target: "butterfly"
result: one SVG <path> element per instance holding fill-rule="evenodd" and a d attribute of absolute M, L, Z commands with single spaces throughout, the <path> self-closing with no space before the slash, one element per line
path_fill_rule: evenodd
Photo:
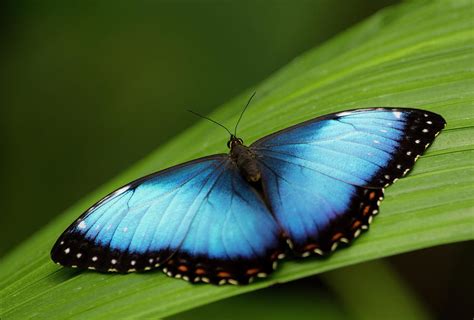
<path fill-rule="evenodd" d="M 298 124 L 261 138 L 247 147 L 241 139 L 225 128 L 231 136 L 228 142 L 229 153 L 212 155 L 184 163 L 149 175 L 132 182 L 109 194 L 86 211 L 64 231 L 52 248 L 51 257 L 59 265 L 106 272 L 139 272 L 159 268 L 170 277 L 181 278 L 188 281 L 218 284 L 247 284 L 259 277 L 265 277 L 277 268 L 277 263 L 286 256 L 305 257 L 312 255 L 327 255 L 341 245 L 347 245 L 369 227 L 384 195 L 384 188 L 406 175 L 419 157 L 445 126 L 446 122 L 440 115 L 424 110 L 397 108 L 370 108 L 333 113 Z"/>

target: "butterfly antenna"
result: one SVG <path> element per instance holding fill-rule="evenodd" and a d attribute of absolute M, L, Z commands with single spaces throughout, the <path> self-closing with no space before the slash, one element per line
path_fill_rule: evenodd
<path fill-rule="evenodd" d="M 246 105 L 241 113 L 239 118 L 236 124 L 234 131 L 234 136 L 236 136 L 237 129 L 240 122 L 242 118 L 244 113 L 249 105 L 253 97 L 255 96 L 256 92 L 256 90 L 251 96 L 248 101 Z"/>
<path fill-rule="evenodd" d="M 209 121 L 218 125 L 223 128 L 232 136 L 232 134 L 228 128 L 216 121 L 191 110 L 186 110 L 189 112 L 197 116 L 205 119 Z"/>

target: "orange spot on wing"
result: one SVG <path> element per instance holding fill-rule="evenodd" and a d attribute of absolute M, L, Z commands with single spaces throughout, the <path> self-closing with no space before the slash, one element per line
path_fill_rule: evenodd
<path fill-rule="evenodd" d="M 357 220 L 353 223 L 352 228 L 353 229 L 357 229 L 361 224 L 362 223 L 358 220 Z"/>
<path fill-rule="evenodd" d="M 223 278 L 227 278 L 231 277 L 231 274 L 229 272 L 221 271 L 217 273 L 217 276 Z"/>
<path fill-rule="evenodd" d="M 177 269 L 182 272 L 186 272 L 188 271 L 188 267 L 184 265 L 180 265 Z"/>
<path fill-rule="evenodd" d="M 205 270 L 201 268 L 197 268 L 195 271 L 195 274 L 198 275 L 202 275 L 206 274 L 206 271 Z"/>
<path fill-rule="evenodd" d="M 366 216 L 369 212 L 370 210 L 370 206 L 366 206 L 363 211 L 363 215 Z"/>
<path fill-rule="evenodd" d="M 253 269 L 248 269 L 246 272 L 247 275 L 253 275 L 258 273 L 259 271 L 259 269 L 257 268 L 251 268 Z"/>
<path fill-rule="evenodd" d="M 372 200 L 375 198 L 375 192 L 371 192 L 369 195 L 369 199 Z"/>
<path fill-rule="evenodd" d="M 314 249 L 318 247 L 319 246 L 313 243 L 307 245 L 302 249 L 305 251 L 309 251 Z"/>
<path fill-rule="evenodd" d="M 340 239 L 343 235 L 341 232 L 339 232 L 337 233 L 333 236 L 331 240 L 334 241 L 336 241 Z"/>

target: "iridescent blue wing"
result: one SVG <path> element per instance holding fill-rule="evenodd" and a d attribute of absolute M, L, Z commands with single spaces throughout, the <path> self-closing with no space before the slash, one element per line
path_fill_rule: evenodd
<path fill-rule="evenodd" d="M 441 116 L 423 110 L 378 108 L 341 112 L 314 119 L 286 129 L 258 140 L 251 146 L 251 150 L 256 153 L 261 171 L 264 193 L 277 220 L 291 241 L 296 255 L 307 256 L 313 253 L 322 254 L 335 249 L 340 242 L 347 243 L 360 234 L 361 230 L 367 229 L 373 215 L 377 213 L 379 204 L 383 197 L 383 188 L 406 174 L 444 126 L 445 122 Z"/>
<path fill-rule="evenodd" d="M 201 281 L 216 283 L 248 283 L 253 277 L 270 273 L 279 253 L 281 234 L 279 227 L 257 192 L 244 181 L 233 163 L 227 155 L 216 155 L 186 163 L 154 174 L 131 183 L 110 194 L 88 210 L 64 232 L 53 247 L 51 254 L 53 260 L 61 265 L 104 271 L 130 272 L 147 270 L 162 266 L 166 274 L 195 282 Z"/>

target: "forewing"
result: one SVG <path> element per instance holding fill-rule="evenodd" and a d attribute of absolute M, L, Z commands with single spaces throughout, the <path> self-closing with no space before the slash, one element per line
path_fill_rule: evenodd
<path fill-rule="evenodd" d="M 366 229 L 372 218 L 378 211 L 379 202 L 383 197 L 383 188 L 406 174 L 412 167 L 414 163 L 445 125 L 444 119 L 438 115 L 423 110 L 378 108 L 342 112 L 311 120 L 268 136 L 254 143 L 251 148 L 257 155 L 262 173 L 262 180 L 265 194 L 277 219 L 293 243 L 295 253 L 305 256 L 314 252 L 320 254 L 335 249 L 340 242 L 348 242 L 359 235 L 361 229 Z"/>

